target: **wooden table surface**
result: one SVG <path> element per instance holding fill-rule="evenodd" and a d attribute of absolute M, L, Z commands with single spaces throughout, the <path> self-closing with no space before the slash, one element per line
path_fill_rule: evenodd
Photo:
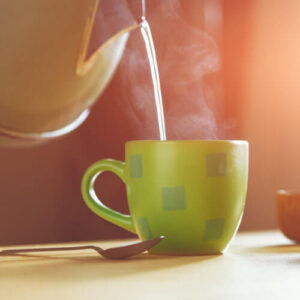
<path fill-rule="evenodd" d="M 278 231 L 238 233 L 225 255 L 190 257 L 172 257 L 143 254 L 131 259 L 119 261 L 108 260 L 89 250 L 74 252 L 62 252 L 5 256 L 0 256 L 0 299 L 6 300 L 15 299 L 29 300 L 40 299 L 137 299 L 235 299 L 300 299 L 300 245 L 293 244 Z M 104 248 L 133 242 L 131 241 L 102 241 L 93 243 Z"/>

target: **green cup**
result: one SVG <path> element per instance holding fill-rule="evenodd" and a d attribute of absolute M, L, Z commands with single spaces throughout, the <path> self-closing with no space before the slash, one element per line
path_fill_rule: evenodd
<path fill-rule="evenodd" d="M 141 240 L 146 240 L 160 236 L 165 236 L 164 240 L 150 250 L 151 253 L 175 255 L 192 255 L 215 254 L 224 252 L 238 229 L 243 212 L 247 190 L 248 170 L 248 143 L 244 141 L 202 140 L 183 141 L 132 141 L 126 143 L 126 162 L 108 159 L 98 161 L 89 168 L 84 175 L 82 182 L 82 195 L 89 208 L 102 218 L 130 231 L 137 234 Z M 93 185 L 97 176 L 104 171 L 110 171 L 118 175 L 126 185 L 130 215 L 125 215 L 107 207 L 97 198 Z"/>

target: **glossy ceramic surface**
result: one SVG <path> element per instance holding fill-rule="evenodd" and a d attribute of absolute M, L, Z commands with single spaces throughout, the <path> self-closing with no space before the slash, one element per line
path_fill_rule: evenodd
<path fill-rule="evenodd" d="M 163 235 L 165 239 L 158 245 L 151 249 L 150 253 L 158 253 L 174 255 L 192 255 L 221 253 L 226 249 L 237 230 L 241 219 L 245 203 L 248 177 L 248 143 L 244 141 L 203 141 L 135 141 L 126 143 L 126 158 L 125 163 L 113 160 L 102 160 L 92 165 L 85 173 L 82 183 L 82 194 L 87 205 L 97 214 L 107 220 L 132 232 L 137 233 L 142 241 Z M 93 188 L 94 179 L 103 171 L 111 171 L 117 174 L 126 184 L 129 207 L 131 215 L 124 215 L 105 206 L 97 197 Z"/>

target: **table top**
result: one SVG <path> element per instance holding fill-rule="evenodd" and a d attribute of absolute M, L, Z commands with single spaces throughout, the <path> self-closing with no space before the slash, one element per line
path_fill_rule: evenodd
<path fill-rule="evenodd" d="M 96 252 L 85 250 L 66 252 L 55 252 L 17 255 L 13 256 L 0 256 L 0 299 L 20 299 L 24 300 L 43 299 L 143 299 L 232 299 L 300 299 L 300 245 L 294 244 L 283 236 L 279 231 L 254 232 L 238 233 L 227 252 L 222 255 L 179 257 L 150 255 L 146 253 L 127 260 L 110 260 L 100 257 Z M 106 248 L 119 245 L 125 245 L 133 240 L 122 240 L 118 241 L 109 241 L 93 242 L 93 244 Z M 68 244 L 50 245 L 52 246 L 71 246 Z M 89 243 L 72 243 L 71 245 L 81 245 Z"/>

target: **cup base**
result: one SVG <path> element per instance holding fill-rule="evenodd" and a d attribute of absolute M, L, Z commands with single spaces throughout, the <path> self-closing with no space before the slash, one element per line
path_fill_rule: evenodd
<path fill-rule="evenodd" d="M 162 251 L 148 250 L 148 253 L 152 255 L 165 256 L 213 256 L 222 255 L 225 253 L 221 251 L 214 251 L 210 252 L 206 251 L 200 252 L 202 251 L 196 252 L 175 252 L 177 251 L 172 252 Z"/>

